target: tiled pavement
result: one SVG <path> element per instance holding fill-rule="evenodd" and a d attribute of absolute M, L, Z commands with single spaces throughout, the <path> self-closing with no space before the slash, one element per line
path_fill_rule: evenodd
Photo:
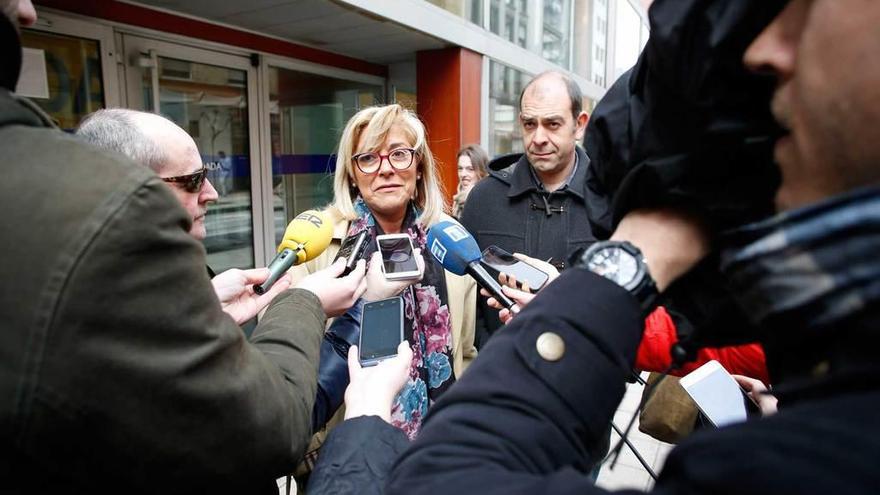
<path fill-rule="evenodd" d="M 625 444 L 614 469 L 610 469 L 610 462 L 603 466 L 600 472 L 597 485 L 609 489 L 618 489 L 625 488 L 647 490 L 653 486 L 653 480 L 629 448 Z M 654 439 L 638 431 L 638 418 L 635 423 L 628 436 L 629 440 L 639 452 L 643 459 L 651 466 L 655 473 L 659 472 L 672 445 Z M 614 421 L 615 425 L 622 430 L 626 427 L 640 400 L 643 388 L 640 384 L 630 384 L 616 413 Z M 620 437 L 612 431 L 612 447 L 616 444 Z M 647 373 L 643 373 L 643 377 L 647 377 Z"/>

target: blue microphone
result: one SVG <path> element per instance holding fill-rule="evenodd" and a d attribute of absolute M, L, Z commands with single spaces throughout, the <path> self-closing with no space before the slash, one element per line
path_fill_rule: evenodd
<path fill-rule="evenodd" d="M 427 235 L 427 243 L 433 257 L 447 270 L 457 275 L 469 274 L 499 302 L 515 314 L 520 311 L 519 305 L 504 294 L 500 285 L 485 269 L 480 263 L 482 256 L 475 239 L 459 223 L 449 220 L 442 220 L 430 228 Z"/>

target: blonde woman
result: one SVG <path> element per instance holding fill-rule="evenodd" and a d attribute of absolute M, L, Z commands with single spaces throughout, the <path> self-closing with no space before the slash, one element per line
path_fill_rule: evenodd
<path fill-rule="evenodd" d="M 433 155 L 428 147 L 424 126 L 415 114 L 397 105 L 364 108 L 351 118 L 344 129 L 338 149 L 334 182 L 334 200 L 327 210 L 335 222 L 333 243 L 320 257 L 295 269 L 295 277 L 319 270 L 332 262 L 344 238 L 368 229 L 372 239 L 381 234 L 408 233 L 425 263 L 422 280 L 404 289 L 405 336 L 413 352 L 408 381 L 392 406 L 391 423 L 400 428 L 411 438 L 415 436 L 429 407 L 461 374 L 477 353 L 473 344 L 476 289 L 472 279 L 449 274 L 431 257 L 425 243 L 428 228 L 444 217 L 444 198 Z M 376 248 L 373 240 L 364 256 L 369 260 Z M 368 289 L 367 295 L 382 292 Z"/>

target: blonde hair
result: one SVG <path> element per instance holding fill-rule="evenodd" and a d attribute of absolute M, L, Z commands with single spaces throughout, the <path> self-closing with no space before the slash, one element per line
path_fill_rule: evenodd
<path fill-rule="evenodd" d="M 421 178 L 417 180 L 414 202 L 421 212 L 416 222 L 428 228 L 438 221 L 446 208 L 442 183 L 439 178 L 435 161 L 426 140 L 426 132 L 422 123 L 415 114 L 396 104 L 369 107 L 360 111 L 349 120 L 342 134 L 337 154 L 334 181 L 334 200 L 328 209 L 338 218 L 353 220 L 358 218 L 353 205 L 353 200 L 358 192 L 354 180 L 354 165 L 352 159 L 357 144 L 363 135 L 366 150 L 375 151 L 381 147 L 393 126 L 399 125 L 409 140 L 414 143 L 415 155 L 414 161 Z"/>

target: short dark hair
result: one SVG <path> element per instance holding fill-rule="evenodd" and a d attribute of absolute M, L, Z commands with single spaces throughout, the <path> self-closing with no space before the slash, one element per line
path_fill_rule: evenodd
<path fill-rule="evenodd" d="M 522 109 L 522 100 L 526 91 L 532 84 L 545 77 L 554 76 L 562 80 L 566 87 L 570 100 L 572 116 L 576 121 L 583 109 L 583 94 L 578 84 L 568 75 L 562 72 L 554 70 L 549 70 L 540 73 L 530 80 L 523 88 L 520 94 L 518 104 L 518 108 L 521 113 Z"/>

